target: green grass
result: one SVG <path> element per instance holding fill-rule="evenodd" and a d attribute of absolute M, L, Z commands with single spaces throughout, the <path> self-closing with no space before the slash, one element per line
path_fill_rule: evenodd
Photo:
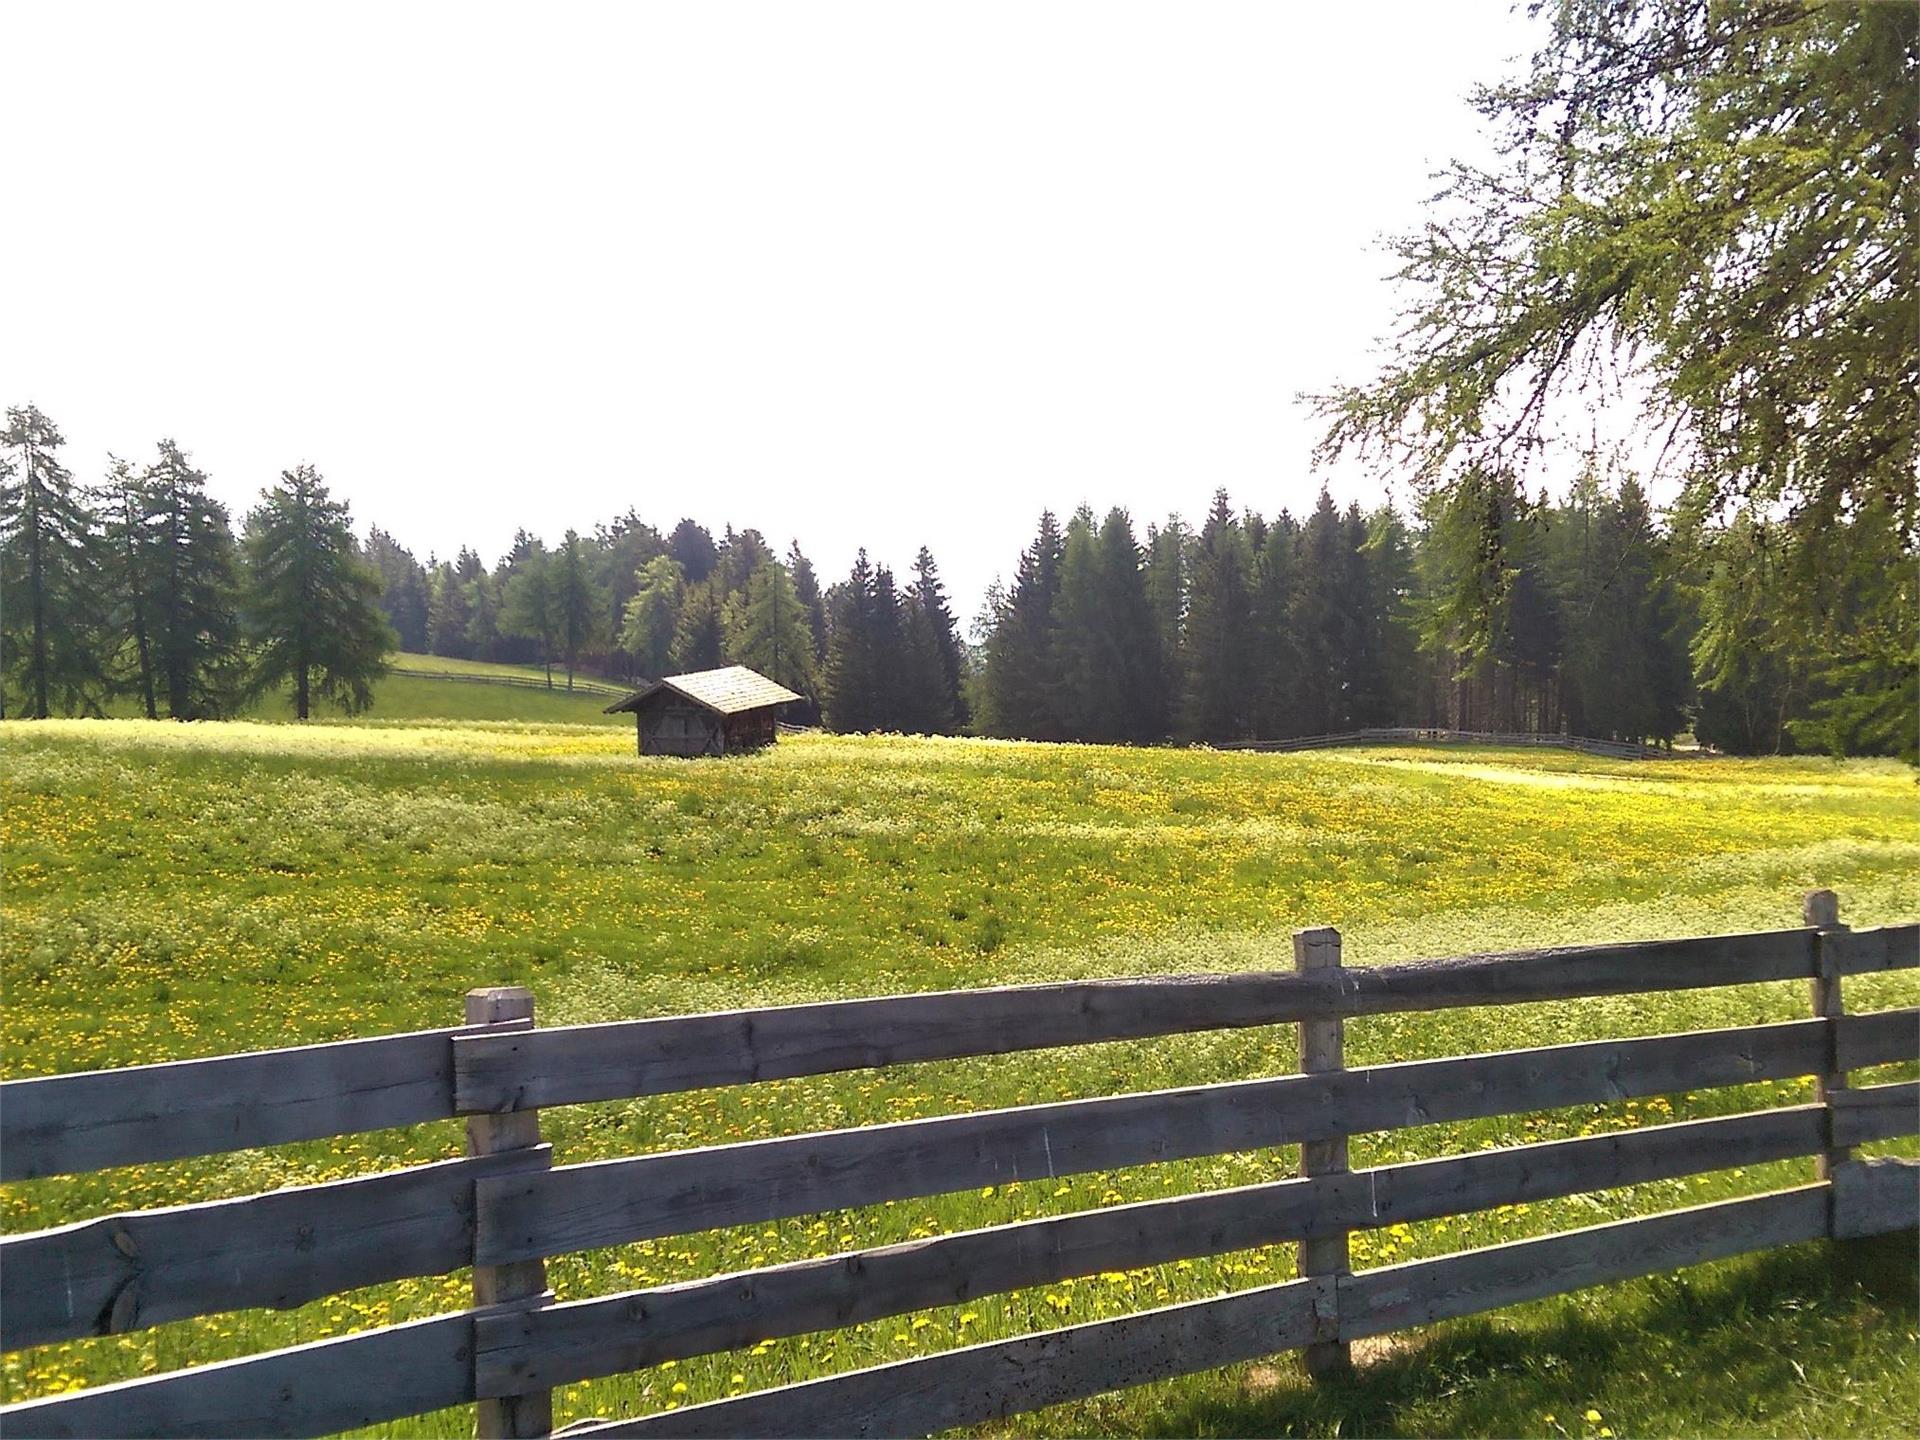
<path fill-rule="evenodd" d="M 1091 975 L 1288 966 L 1293 926 L 1339 924 L 1350 965 L 1516 946 L 1792 925 L 1803 889 L 1831 884 L 1857 926 L 1920 916 L 1920 829 L 1912 773 L 1895 765 L 1817 760 L 1616 763 L 1557 753 L 1401 749 L 1284 756 L 805 736 L 727 763 L 635 758 L 624 727 L 446 722 L 307 726 L 54 722 L 5 725 L 0 854 L 7 871 L 0 1050 L 9 1075 L 123 1064 L 452 1023 L 470 985 L 530 984 L 544 1023 L 573 1023 L 761 1002 Z M 1363 1386 L 1309 1393 L 1285 1359 L 1148 1387 L 1022 1420 L 1023 1432 L 1413 1434 L 1909 1433 L 1920 1420 L 1914 1296 L 1848 1247 L 1813 1246 L 1430 1328 L 1372 1359 Z M 548 1112 L 544 1126 L 562 1162 L 841 1125 L 1291 1070 L 1295 1038 L 1281 1027 L 855 1074 Z M 564 1390 L 560 1417 L 627 1413 L 1290 1277 L 1285 1246 L 1008 1295 Z M 649 1243 L 553 1261 L 551 1281 L 565 1299 L 975 1225 L 1283 1176 L 1296 1157 L 1278 1150 L 1030 1184 Z M 1804 984 L 1361 1020 L 1347 1027 L 1351 1064 L 1804 1016 Z M 285 1344 L 461 1305 L 459 1276 L 377 1287 L 289 1312 L 220 1317 L 11 1355 L 0 1370 L 12 1398 Z M 7 1229 L 312 1181 L 459 1153 L 451 1125 L 9 1187 L 0 1196 Z M 1809 1179 L 1795 1162 L 1356 1236 L 1355 1264 L 1379 1264 Z M 1357 1138 L 1356 1166 L 1733 1110 L 1805 1096 L 1790 1083 Z M 1848 981 L 1852 1008 L 1916 1003 L 1912 973 Z M 392 1426 L 394 1434 L 465 1434 L 461 1411 Z"/>
<path fill-rule="evenodd" d="M 632 717 L 602 713 L 614 697 L 604 693 L 565 690 L 565 672 L 556 670 L 554 690 L 536 689 L 518 685 L 494 685 L 392 673 L 374 683 L 372 709 L 350 721 L 324 702 L 314 702 L 312 724 L 387 724 L 426 721 L 510 722 L 537 725 L 588 725 L 633 731 Z M 518 680 L 546 680 L 542 667 L 506 665 L 397 651 L 389 660 L 395 668 L 429 670 L 448 675 L 489 675 Z M 242 712 L 241 719 L 269 722 L 294 722 L 291 692 L 284 687 L 254 699 Z M 136 699 L 122 695 L 110 703 L 109 714 L 121 718 L 136 718 L 141 714 Z"/>

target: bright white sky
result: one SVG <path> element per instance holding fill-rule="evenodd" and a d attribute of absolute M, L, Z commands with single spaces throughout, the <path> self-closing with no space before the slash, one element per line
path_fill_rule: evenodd
<path fill-rule="evenodd" d="M 0 405 L 39 404 L 67 433 L 69 468 L 95 481 L 109 451 L 143 458 L 168 434 L 190 449 L 238 518 L 282 468 L 310 459 L 354 508 L 422 555 L 471 543 L 493 561 L 522 524 L 551 538 L 635 506 L 651 522 L 757 525 L 780 550 L 796 535 L 827 580 L 844 573 L 858 544 L 902 571 L 930 543 L 965 619 L 995 572 L 1010 573 L 1042 507 L 1128 505 L 1140 528 L 1174 508 L 1197 519 L 1216 485 L 1263 512 L 1311 503 L 1313 423 L 1294 395 L 1360 375 L 1394 308 L 1379 236 L 1413 226 L 1432 168 L 1479 145 L 1465 93 L 1530 50 L 1531 26 L 1502 0 L 1344 4 L 1088 4 L 120 5 L 0 0 L 0 146 L 11 180 L 0 220 Z M 1355 472 L 1331 477 L 1338 498 L 1377 499 L 1379 486 Z"/>

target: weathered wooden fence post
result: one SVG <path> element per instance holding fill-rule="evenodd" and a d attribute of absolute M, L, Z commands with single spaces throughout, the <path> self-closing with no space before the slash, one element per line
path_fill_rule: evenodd
<path fill-rule="evenodd" d="M 1803 906 L 1804 922 L 1815 930 L 1810 940 L 1813 948 L 1812 1009 L 1815 1018 L 1836 1019 L 1844 1013 L 1837 949 L 1826 937 L 1845 928 L 1840 923 L 1837 896 L 1832 890 L 1821 889 L 1807 893 Z M 1838 1026 L 1830 1026 L 1827 1071 L 1815 1077 L 1815 1101 L 1825 1107 L 1828 1148 L 1816 1158 L 1816 1173 L 1821 1180 L 1830 1180 L 1834 1169 L 1851 1159 L 1850 1149 L 1834 1145 L 1834 1094 L 1847 1089 L 1847 1077 L 1840 1064 L 1837 1039 Z"/>
<path fill-rule="evenodd" d="M 1300 1021 L 1300 1072 L 1308 1074 L 1344 1070 L 1344 1021 L 1340 1017 Z M 1303 1277 L 1346 1275 L 1350 1269 L 1348 1231 L 1303 1239 L 1299 1244 L 1299 1274 Z M 1327 969 L 1338 970 L 1341 965 L 1341 938 L 1337 928 L 1315 927 L 1293 932 L 1295 970 L 1302 973 Z M 1308 1177 L 1344 1173 L 1350 1168 L 1346 1136 L 1302 1143 L 1301 1174 Z M 1307 1374 L 1316 1379 L 1344 1374 L 1351 1366 L 1350 1346 L 1342 1341 L 1323 1341 L 1308 1345 L 1302 1353 Z"/>
<path fill-rule="evenodd" d="M 519 1440 L 552 1434 L 551 1391 L 541 1390 L 512 1396 L 477 1401 L 475 1431 L 480 1440 Z M 548 1292 L 543 1259 L 473 1268 L 473 1290 L 475 1305 L 484 1306 L 541 1298 Z M 529 1109 L 467 1118 L 468 1152 L 476 1157 L 541 1145 L 539 1111 Z M 481 1025 L 534 1019 L 534 998 L 531 991 L 518 985 L 471 989 L 465 999 L 466 1022 Z M 479 1217 L 476 1205 L 476 1239 Z"/>

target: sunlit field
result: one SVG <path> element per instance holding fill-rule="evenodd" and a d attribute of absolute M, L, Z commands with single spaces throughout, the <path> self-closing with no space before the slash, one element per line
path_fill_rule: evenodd
<path fill-rule="evenodd" d="M 173 724 L 60 721 L 0 726 L 0 855 L 5 867 L 0 1048 L 10 1078 L 454 1024 L 472 985 L 528 984 L 548 1025 L 794 1000 L 1083 976 L 1290 967 L 1294 926 L 1339 925 L 1350 965 L 1492 949 L 1796 925 L 1803 890 L 1832 886 L 1855 926 L 1920 918 L 1920 791 L 1904 766 L 1827 760 L 1613 762 L 1556 753 L 1393 748 L 1288 756 L 806 735 L 724 763 L 635 758 L 631 725 L 592 723 Z M 1287 1356 L 1049 1411 L 1018 1422 L 1021 1433 L 1906 1434 L 1920 1426 L 1920 1365 L 1910 1240 L 1806 1247 L 1429 1328 L 1367 1351 L 1358 1384 L 1309 1393 Z M 861 1073 L 546 1112 L 558 1163 L 873 1121 L 1285 1072 L 1295 1067 L 1295 1032 L 1284 1027 Z M 1063 1284 L 564 1389 L 557 1419 L 641 1412 L 975 1341 L 1290 1278 L 1286 1246 Z M 566 1299 L 1009 1220 L 1284 1176 L 1297 1155 L 1281 1149 L 1028 1184 L 647 1243 L 549 1262 L 551 1285 Z M 249 1312 L 6 1356 L 9 1400 L 321 1337 L 464 1305 L 465 1275 L 380 1286 L 285 1313 Z M 1805 1016 L 1805 984 L 1371 1019 L 1348 1023 L 1350 1065 Z M 459 1154 L 455 1124 L 5 1187 L 5 1229 L 271 1189 Z M 1354 1264 L 1374 1265 L 1811 1179 L 1809 1160 L 1356 1235 Z M 1808 1085 L 1719 1091 L 1356 1138 L 1355 1166 L 1805 1099 Z M 1920 979 L 1909 972 L 1847 981 L 1850 1009 L 1920 1003 Z M 466 1410 L 393 1425 L 394 1434 L 466 1435 Z"/>

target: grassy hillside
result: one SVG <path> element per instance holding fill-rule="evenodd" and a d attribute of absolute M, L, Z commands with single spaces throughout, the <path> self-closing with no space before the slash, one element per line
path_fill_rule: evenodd
<path fill-rule="evenodd" d="M 592 725 L 633 730 L 631 716 L 608 716 L 602 712 L 615 696 L 596 691 L 566 691 L 564 671 L 557 671 L 553 690 L 516 684 L 489 684 L 457 679 L 441 680 L 429 676 L 389 674 L 375 684 L 372 709 L 350 721 L 336 709 L 316 701 L 311 724 L 406 723 L 424 721 L 513 722 L 538 725 Z M 396 669 L 433 671 L 445 675 L 546 681 L 541 667 L 504 665 L 397 651 L 389 660 Z M 293 721 L 292 693 L 284 689 L 261 697 L 245 708 L 241 718 L 269 722 Z M 135 718 L 140 712 L 130 696 L 116 699 L 110 712 L 118 717 Z"/>
<path fill-rule="evenodd" d="M 1890 764 L 1789 761 L 1608 762 L 1561 754 L 1396 750 L 1285 756 L 809 736 L 727 763 L 633 758 L 630 731 L 591 725 L 204 725 L 52 722 L 5 725 L 0 856 L 6 867 L 0 1051 L 9 1075 L 122 1064 L 451 1023 L 470 985 L 528 983 L 546 1023 L 570 1023 L 780 1000 L 1071 976 L 1288 966 L 1291 927 L 1339 924 L 1351 964 L 1493 948 L 1794 924 L 1801 890 L 1832 884 L 1855 925 L 1920 916 L 1920 824 L 1911 772 Z M 1381 1355 L 1362 1388 L 1308 1395 L 1288 1362 L 1239 1368 L 1049 1412 L 1019 1427 L 1061 1433 L 1907 1433 L 1920 1421 L 1910 1252 L 1827 1265 L 1824 1246 L 1807 1248 L 1439 1327 Z M 1283 1027 L 901 1069 L 549 1112 L 545 1127 L 562 1162 L 860 1122 L 1290 1071 L 1294 1033 Z M 1287 1246 L 1047 1288 L 565 1390 L 560 1415 L 619 1414 L 1288 1277 Z M 1279 1150 L 1081 1177 L 649 1243 L 552 1263 L 552 1284 L 568 1298 L 967 1226 L 1287 1175 L 1296 1157 Z M 1350 1022 L 1351 1064 L 1805 1015 L 1804 984 Z M 251 1313 L 8 1356 L 1 1371 L 11 1398 L 329 1334 L 463 1304 L 462 1278 L 387 1285 L 285 1314 Z M 459 1153 L 458 1129 L 446 1126 L 6 1188 L 5 1228 L 268 1188 Z M 1356 1236 L 1355 1264 L 1373 1264 L 1791 1183 L 1810 1168 L 1790 1163 Z M 1741 1108 L 1804 1093 L 1787 1084 L 1356 1139 L 1356 1166 Z M 1920 1001 L 1910 973 L 1847 982 L 1854 1009 Z M 398 1433 L 465 1434 L 464 1412 L 397 1426 Z"/>

